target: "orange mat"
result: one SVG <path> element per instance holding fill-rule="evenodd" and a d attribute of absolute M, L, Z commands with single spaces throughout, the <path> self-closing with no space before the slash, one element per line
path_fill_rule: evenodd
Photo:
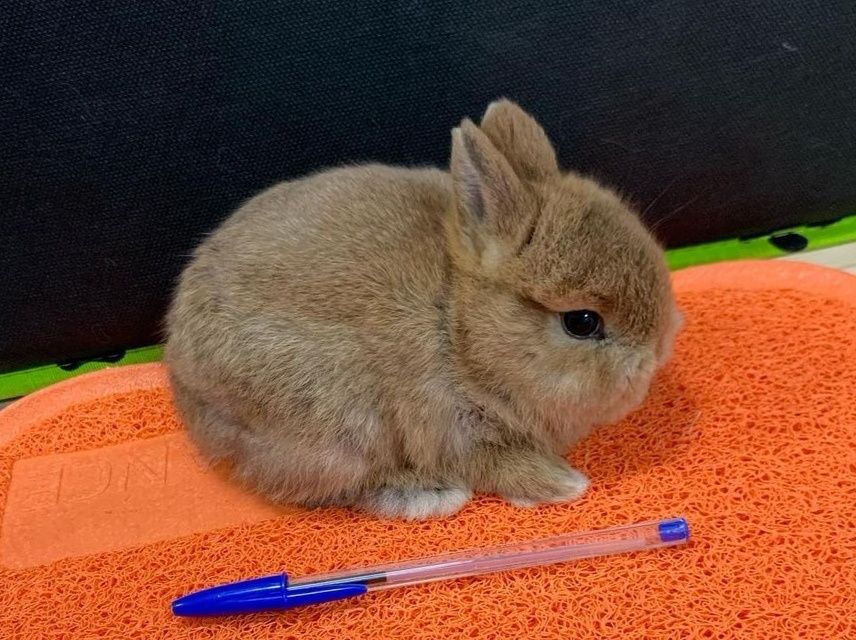
<path fill-rule="evenodd" d="M 275 509 L 241 493 L 219 476 L 200 467 L 179 429 L 159 364 L 119 368 L 77 378 L 35 394 L 0 413 L 0 628 L 3 638 L 522 638 L 856 638 L 856 279 L 838 272 L 800 264 L 746 262 L 691 269 L 675 274 L 676 291 L 688 319 L 670 366 L 659 376 L 644 407 L 618 425 L 602 428 L 569 456 L 594 481 L 588 496 L 576 503 L 523 511 L 484 496 L 450 519 L 414 524 L 382 521 L 343 510 Z M 286 569 L 294 576 L 673 515 L 685 515 L 693 526 L 690 546 L 383 592 L 358 599 L 285 612 L 202 621 L 172 618 L 168 605 L 174 597 L 203 586 Z"/>

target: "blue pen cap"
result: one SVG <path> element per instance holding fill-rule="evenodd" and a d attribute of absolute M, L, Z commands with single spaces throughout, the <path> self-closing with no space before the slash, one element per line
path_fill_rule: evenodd
<path fill-rule="evenodd" d="M 658 524 L 658 534 L 662 542 L 677 542 L 689 540 L 689 526 L 687 521 L 683 518 L 673 518 L 675 519 L 664 520 Z"/>
<path fill-rule="evenodd" d="M 172 612 L 177 616 L 219 616 L 288 608 L 336 600 L 361 595 L 367 592 L 366 585 L 361 583 L 347 583 L 309 584 L 289 586 L 287 575 L 283 573 L 218 586 L 191 593 L 172 602 Z"/>

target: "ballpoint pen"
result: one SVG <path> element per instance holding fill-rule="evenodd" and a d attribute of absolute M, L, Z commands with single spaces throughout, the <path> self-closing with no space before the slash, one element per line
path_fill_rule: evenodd
<path fill-rule="evenodd" d="M 292 581 L 283 573 L 212 587 L 183 596 L 172 603 L 173 614 L 180 616 L 200 616 L 227 615 L 288 608 L 348 598 L 374 591 L 527 567 L 539 566 L 585 558 L 651 549 L 685 543 L 689 538 L 689 526 L 684 518 L 674 518 L 634 524 L 593 531 L 567 534 L 543 539 L 411 560 L 389 565 L 311 576 Z"/>

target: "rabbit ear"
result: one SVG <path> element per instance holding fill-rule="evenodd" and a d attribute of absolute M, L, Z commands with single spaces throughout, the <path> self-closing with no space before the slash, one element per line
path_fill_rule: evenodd
<path fill-rule="evenodd" d="M 543 129 L 534 118 L 516 104 L 506 99 L 501 99 L 490 104 L 482 117 L 481 129 L 491 140 L 499 151 L 503 153 L 520 177 L 527 180 L 543 180 L 559 173 L 555 151 Z"/>
<path fill-rule="evenodd" d="M 525 224 L 529 201 L 529 193 L 505 158 L 478 127 L 468 119 L 452 132 L 451 172 L 460 216 L 460 222 L 469 236 L 481 236 L 486 234 L 496 239 L 513 240 L 521 224 Z"/>

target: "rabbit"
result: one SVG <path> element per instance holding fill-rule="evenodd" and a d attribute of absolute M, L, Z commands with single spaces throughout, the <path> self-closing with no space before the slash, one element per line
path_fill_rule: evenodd
<path fill-rule="evenodd" d="M 667 360 L 680 322 L 662 249 L 630 208 L 616 193 L 581 175 L 561 170 L 553 147 L 538 122 L 516 104 L 504 98 L 489 105 L 479 125 L 466 118 L 452 131 L 450 170 L 369 165 L 334 168 L 273 186 L 247 201 L 199 245 L 179 279 L 165 322 L 165 357 L 175 404 L 192 440 L 207 460 L 227 462 L 237 480 L 274 502 L 309 507 L 350 507 L 384 518 L 418 519 L 447 516 L 461 509 L 476 492 L 494 495 L 521 507 L 576 500 L 589 483 L 563 456 L 595 426 L 616 421 L 643 402 L 655 371 Z"/>

